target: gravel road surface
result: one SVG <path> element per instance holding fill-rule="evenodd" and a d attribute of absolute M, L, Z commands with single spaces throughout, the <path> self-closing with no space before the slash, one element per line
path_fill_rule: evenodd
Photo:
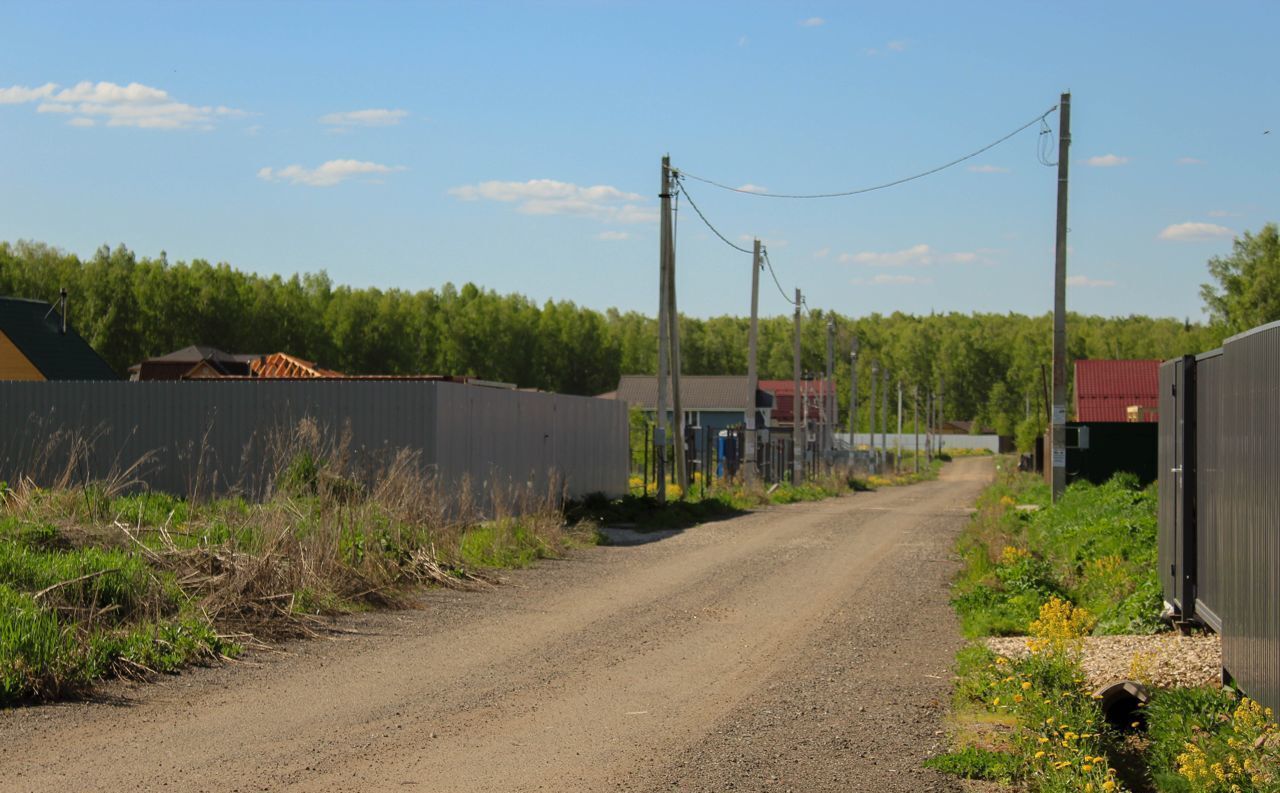
<path fill-rule="evenodd" d="M 421 609 L 343 619 L 335 639 L 291 644 L 282 651 L 139 685 L 113 684 L 98 701 L 0 711 L 0 789 L 20 791 L 502 791 L 958 791 L 955 782 L 921 768 L 922 759 L 944 747 L 942 717 L 950 695 L 950 663 L 961 638 L 947 600 L 951 543 L 992 470 L 990 459 L 958 459 L 934 482 L 772 509 L 695 528 L 645 545 L 594 548 L 508 576 L 506 585 L 475 593 L 429 591 Z"/>

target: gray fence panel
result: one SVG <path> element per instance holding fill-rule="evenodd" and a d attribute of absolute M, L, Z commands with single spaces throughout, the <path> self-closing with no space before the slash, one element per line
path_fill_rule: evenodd
<path fill-rule="evenodd" d="M 1176 572 L 1177 499 L 1175 478 L 1179 462 L 1177 458 L 1177 430 L 1175 384 L 1177 379 L 1177 371 L 1182 365 L 1182 360 L 1171 360 L 1160 365 L 1159 372 L 1159 400 L 1158 407 L 1160 418 L 1158 456 L 1158 572 L 1165 603 L 1176 606 L 1180 603 Z"/>
<path fill-rule="evenodd" d="M 1280 326 L 1269 325 L 1231 339 L 1224 345 L 1223 364 L 1228 403 L 1225 453 L 1231 462 L 1228 492 L 1227 520 L 1217 528 L 1222 532 L 1220 568 L 1223 587 L 1223 664 L 1229 673 L 1249 695 L 1267 705 L 1280 708 L 1280 486 Z"/>
<path fill-rule="evenodd" d="M 1220 615 L 1223 609 L 1221 562 L 1222 526 L 1228 522 L 1224 513 L 1230 502 L 1223 496 L 1229 483 L 1226 471 L 1231 461 L 1225 457 L 1225 422 L 1228 412 L 1227 391 L 1222 380 L 1223 359 L 1220 350 L 1197 357 L 1195 382 L 1196 396 L 1196 512 L 1195 516 L 1196 568 L 1195 612 L 1197 617 L 1219 632 L 1222 627 Z"/>
<path fill-rule="evenodd" d="M 468 479 L 476 485 L 534 486 L 544 495 L 553 476 L 563 480 L 571 497 L 597 491 L 617 496 L 625 492 L 627 480 L 626 407 L 617 401 L 493 389 L 437 381 L 246 381 L 0 383 L 0 478 L 13 480 L 26 475 L 46 483 L 73 461 L 77 480 L 108 478 L 129 471 L 147 486 L 181 495 L 234 492 L 259 495 L 281 463 L 279 449 L 287 446 L 302 419 L 311 419 L 331 443 L 343 437 L 356 467 L 371 473 L 406 448 L 447 487 Z M 572 421 L 557 422 L 560 408 L 572 411 Z M 88 441 L 79 452 L 71 447 L 74 437 Z"/>

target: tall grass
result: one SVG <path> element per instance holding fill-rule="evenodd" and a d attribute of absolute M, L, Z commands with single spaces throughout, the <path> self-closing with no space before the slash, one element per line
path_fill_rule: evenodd
<path fill-rule="evenodd" d="M 186 499 L 143 491 L 126 475 L 103 482 L 82 482 L 60 470 L 44 488 L 30 478 L 0 489 L 0 704 L 62 696 L 82 690 L 103 676 L 170 671 L 188 663 L 237 652 L 240 646 L 320 631 L 319 615 L 368 607 L 411 605 L 415 586 L 476 587 L 489 579 L 485 568 L 520 566 L 560 553 L 572 543 L 593 541 L 594 530 L 565 525 L 562 494 L 554 481 L 541 493 L 526 485 L 472 487 L 470 482 L 439 483 L 414 454 L 401 451 L 378 465 L 352 456 L 343 436 L 323 433 L 314 423 L 305 423 L 272 439 L 272 460 L 257 498 L 215 497 L 212 484 L 194 484 Z"/>
<path fill-rule="evenodd" d="M 996 482 L 979 497 L 977 514 L 956 545 L 965 566 L 953 589 L 953 601 L 968 637 L 1023 634 L 1045 601 L 1056 595 L 1073 601 L 1098 616 L 1097 634 L 1150 633 L 1160 630 L 1160 591 L 1156 573 L 1156 496 L 1154 486 L 1142 489 L 1132 475 L 1120 474 L 1100 486 L 1081 481 L 1070 486 L 1056 505 L 1050 503 L 1048 487 L 1037 477 L 1012 471 L 1006 464 Z"/>

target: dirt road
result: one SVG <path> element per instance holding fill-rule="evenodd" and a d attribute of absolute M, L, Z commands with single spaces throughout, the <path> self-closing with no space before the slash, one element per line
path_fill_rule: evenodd
<path fill-rule="evenodd" d="M 596 548 L 510 576 L 510 584 L 481 593 L 429 592 L 421 611 L 369 615 L 344 623 L 357 633 L 289 646 L 287 653 L 172 677 L 152 685 L 113 688 L 108 700 L 0 712 L 0 789 L 27 791 L 213 790 L 384 791 L 920 791 L 953 789 L 953 782 L 923 769 L 920 761 L 943 743 L 941 718 L 950 692 L 949 665 L 960 638 L 947 599 L 950 543 L 991 471 L 991 460 L 961 459 L 946 467 L 941 481 L 754 513 L 639 546 Z"/>

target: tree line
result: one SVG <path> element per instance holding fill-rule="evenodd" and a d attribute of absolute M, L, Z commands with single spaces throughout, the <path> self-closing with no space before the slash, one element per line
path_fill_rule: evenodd
<path fill-rule="evenodd" d="M 503 294 L 471 284 L 415 291 L 338 286 L 324 273 L 262 276 L 199 259 L 171 264 L 163 253 L 157 258 L 140 257 L 123 246 L 100 248 L 87 260 L 39 242 L 0 243 L 0 295 L 52 300 L 67 287 L 71 325 L 120 373 L 141 360 L 197 343 L 239 353 L 287 352 L 349 374 L 462 374 L 566 393 L 590 395 L 614 389 L 621 374 L 657 372 L 656 319 L 634 311 L 596 310 L 562 300 L 539 304 L 519 294 Z M 837 381 L 842 416 L 849 403 L 851 341 L 858 338 L 859 426 L 866 429 L 872 363 L 908 389 L 943 391 L 946 418 L 976 420 L 1006 435 L 1044 425 L 1044 367 L 1051 361 L 1051 316 L 1008 313 L 876 314 L 857 318 L 810 308 L 802 321 L 802 367 L 812 373 L 825 371 L 827 323 L 834 325 Z M 1259 297 L 1244 281 L 1280 275 L 1275 253 L 1275 225 L 1269 225 L 1256 237 L 1246 234 L 1231 257 L 1213 260 L 1209 269 L 1224 289 L 1203 288 L 1214 322 L 1205 324 L 1168 318 L 1068 315 L 1068 358 L 1166 358 L 1216 347 L 1230 327 L 1280 310 L 1274 292 Z M 682 367 L 686 374 L 743 374 L 746 370 L 748 319 L 722 315 L 705 319 L 681 317 Z M 761 378 L 790 378 L 792 371 L 792 317 L 777 316 L 760 319 L 759 359 Z"/>

